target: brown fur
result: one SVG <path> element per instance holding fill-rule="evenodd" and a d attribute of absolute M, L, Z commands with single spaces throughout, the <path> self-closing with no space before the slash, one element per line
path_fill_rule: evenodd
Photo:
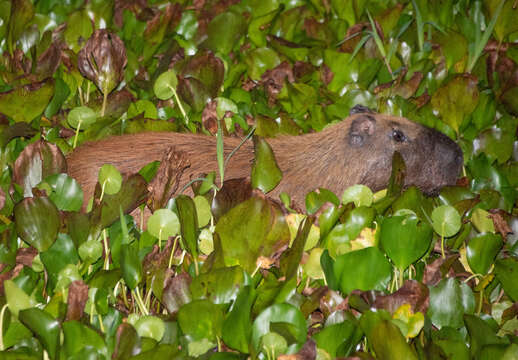
<path fill-rule="evenodd" d="M 350 116 L 343 121 L 320 132 L 297 136 L 285 136 L 267 140 L 274 151 L 279 166 L 283 173 L 283 179 L 270 195 L 276 196 L 281 192 L 287 192 L 297 204 L 303 205 L 306 193 L 319 187 L 325 187 L 339 194 L 348 186 L 358 183 L 364 184 L 376 190 L 386 187 L 391 173 L 391 162 L 394 151 L 401 152 L 407 166 L 406 185 L 416 185 L 428 194 L 436 193 L 440 187 L 454 184 L 462 165 L 462 153 L 459 147 L 445 135 L 402 118 L 379 114 L 360 113 Z M 85 193 L 85 199 L 92 196 L 99 168 L 106 163 L 114 164 L 122 173 L 133 173 L 149 162 L 161 159 L 170 146 L 186 153 L 191 166 L 182 176 L 180 188 L 191 179 L 217 169 L 215 137 L 200 135 L 176 133 L 154 132 L 112 137 L 101 141 L 84 144 L 67 157 L 68 173 L 79 181 Z M 247 141 L 233 156 L 225 170 L 225 179 L 246 177 L 250 175 L 250 166 L 254 158 L 252 141 Z M 225 138 L 225 155 L 229 154 L 241 141 L 236 138 Z"/>

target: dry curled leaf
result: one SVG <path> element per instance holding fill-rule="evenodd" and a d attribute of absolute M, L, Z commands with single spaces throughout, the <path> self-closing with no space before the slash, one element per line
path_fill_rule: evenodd
<path fill-rule="evenodd" d="M 489 217 L 492 219 L 496 232 L 500 233 L 505 240 L 508 234 L 512 234 L 513 232 L 511 228 L 503 216 L 504 212 L 502 210 L 496 209 L 491 209 L 490 212 Z"/>
<path fill-rule="evenodd" d="M 127 63 L 126 51 L 122 40 L 115 34 L 110 32 L 105 29 L 100 29 L 95 31 L 85 44 L 78 54 L 78 68 L 82 75 L 95 83 L 98 88 L 103 94 L 107 94 L 114 90 L 123 79 L 124 75 L 124 68 Z"/>
<path fill-rule="evenodd" d="M 156 175 L 149 185 L 148 189 L 150 193 L 149 201 L 150 203 L 150 207 L 153 211 L 165 207 L 168 201 L 178 189 L 180 179 L 183 173 L 190 165 L 185 153 L 176 150 L 174 146 L 168 149 L 161 161 L 161 163 Z"/>

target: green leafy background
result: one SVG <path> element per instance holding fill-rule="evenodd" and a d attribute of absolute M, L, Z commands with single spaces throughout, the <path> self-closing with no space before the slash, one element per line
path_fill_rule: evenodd
<path fill-rule="evenodd" d="M 381 0 L 254 0 L 230 1 L 0 0 L 0 305 L 0 358 L 4 359 L 195 359 L 273 359 L 285 354 L 295 359 L 371 358 L 382 359 L 515 359 L 518 355 L 518 281 L 517 161 L 518 85 L 518 9 L 512 0 Z M 282 195 L 283 206 L 250 190 L 250 184 L 214 183 L 215 173 L 193 186 L 195 197 L 181 195 L 169 201 L 175 181 L 155 162 L 124 179 L 115 167 L 103 168 L 93 202 L 83 204 L 83 192 L 77 181 L 66 174 L 66 154 L 85 142 L 119 134 L 152 131 L 195 132 L 217 137 L 218 174 L 224 179 L 223 135 L 274 137 L 320 131 L 328 124 L 345 119 L 356 104 L 411 120 L 445 133 L 462 147 L 465 165 L 457 186 L 444 187 L 436 197 L 426 197 L 416 188 L 403 189 L 396 176 L 388 190 L 376 193 L 361 185 L 336 195 L 323 188 L 306 196 L 306 213 L 289 208 L 289 199 Z M 265 192 L 274 188 L 282 177 L 266 138 L 256 138 L 251 186 Z M 154 212 L 149 221 L 131 217 L 129 211 L 147 206 Z"/>

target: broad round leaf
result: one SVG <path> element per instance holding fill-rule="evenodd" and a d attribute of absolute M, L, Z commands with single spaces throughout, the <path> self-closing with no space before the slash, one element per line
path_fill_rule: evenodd
<path fill-rule="evenodd" d="M 147 228 L 150 233 L 158 239 L 163 240 L 178 234 L 180 229 L 180 225 L 178 217 L 175 213 L 168 209 L 159 209 L 152 214 L 149 218 L 147 224 Z"/>
<path fill-rule="evenodd" d="M 432 229 L 427 223 L 419 222 L 418 218 L 414 216 L 394 216 L 389 218 L 385 218 L 381 224 L 380 241 L 383 248 L 389 257 L 400 270 L 406 269 L 411 264 L 418 260 L 425 254 L 429 247 L 431 242 L 433 233 Z"/>
<path fill-rule="evenodd" d="M 268 354 L 276 358 L 278 355 L 282 354 L 287 350 L 288 344 L 285 338 L 279 334 L 275 332 L 269 332 L 261 338 L 262 349 L 263 353 Z"/>
<path fill-rule="evenodd" d="M 165 332 L 165 324 L 163 320 L 155 316 L 148 315 L 150 316 L 144 316 L 139 319 L 134 325 L 137 332 L 141 337 L 148 337 L 154 339 L 158 342 L 162 340 Z"/>
<path fill-rule="evenodd" d="M 110 164 L 104 164 L 99 171 L 98 180 L 104 190 L 105 194 L 112 195 L 118 193 L 121 187 L 122 183 L 122 176 L 116 167 Z"/>
<path fill-rule="evenodd" d="M 433 229 L 441 236 L 448 237 L 455 235 L 460 229 L 461 225 L 461 218 L 457 210 L 453 206 L 447 205 L 443 205 L 434 209 L 431 216 Z"/>
<path fill-rule="evenodd" d="M 153 89 L 156 96 L 161 100 L 166 100 L 172 97 L 176 88 L 178 84 L 178 80 L 175 71 L 171 69 L 159 75 L 155 82 Z"/>
<path fill-rule="evenodd" d="M 56 239 L 60 225 L 59 212 L 55 205 L 46 197 L 38 197 L 36 198 L 26 198 L 16 205 L 14 209 L 14 213 L 16 221 L 16 229 L 19 236 L 26 242 L 40 251 L 45 251 L 53 244 Z"/>
<path fill-rule="evenodd" d="M 67 117 L 67 121 L 72 128 L 76 129 L 86 129 L 96 121 L 97 117 L 96 112 L 92 109 L 88 107 L 84 106 L 80 106 L 72 109 L 69 113 Z"/>
<path fill-rule="evenodd" d="M 373 194 L 370 188 L 366 187 L 368 186 L 357 184 L 359 185 L 354 185 L 349 187 L 343 192 L 342 199 L 342 204 L 346 204 L 353 201 L 356 207 L 363 206 L 371 206 L 373 199 Z"/>

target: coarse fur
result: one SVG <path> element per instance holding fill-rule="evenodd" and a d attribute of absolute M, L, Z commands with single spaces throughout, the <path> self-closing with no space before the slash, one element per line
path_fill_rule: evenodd
<path fill-rule="evenodd" d="M 318 187 L 327 188 L 339 194 L 347 187 L 354 184 L 364 184 L 376 191 L 386 187 L 390 178 L 392 157 L 395 151 L 399 151 L 405 161 L 407 169 L 406 186 L 416 185 L 427 194 L 435 194 L 442 186 L 455 184 L 463 163 L 462 152 L 456 143 L 442 133 L 412 122 L 404 118 L 380 114 L 358 113 L 350 116 L 339 123 L 330 126 L 320 132 L 296 136 L 282 136 L 266 140 L 271 146 L 283 175 L 281 182 L 270 194 L 275 197 L 282 192 L 287 192 L 298 206 L 303 206 L 306 194 Z M 135 173 L 152 160 L 160 160 L 170 147 L 185 153 L 190 166 L 181 177 L 179 190 L 191 179 L 212 171 L 217 171 L 216 148 L 216 137 L 202 135 L 164 132 L 149 132 L 137 134 L 116 136 L 103 140 L 82 145 L 67 157 L 68 173 L 78 181 L 85 192 L 85 200 L 92 196 L 99 168 L 106 163 L 113 164 L 123 173 Z M 225 169 L 225 179 L 249 177 L 254 156 L 253 141 L 247 141 L 234 154 Z M 224 139 L 225 157 L 239 145 L 241 139 L 228 137 Z"/>

